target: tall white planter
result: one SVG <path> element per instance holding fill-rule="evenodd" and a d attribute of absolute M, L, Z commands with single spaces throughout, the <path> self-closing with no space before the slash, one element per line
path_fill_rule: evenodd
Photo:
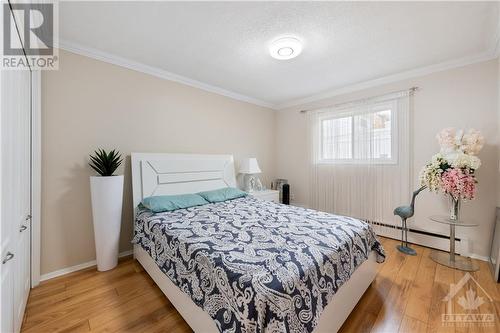
<path fill-rule="evenodd" d="M 121 224 L 123 197 L 123 188 L 124 178 L 121 174 L 120 176 L 110 176 L 106 177 L 98 176 L 91 176 L 90 179 L 94 230 L 97 261 L 97 268 L 100 272 L 112 269 L 117 265 Z"/>

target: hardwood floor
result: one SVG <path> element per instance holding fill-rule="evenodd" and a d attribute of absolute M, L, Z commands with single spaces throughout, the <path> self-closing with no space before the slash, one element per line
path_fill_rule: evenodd
<path fill-rule="evenodd" d="M 189 327 L 150 278 L 132 257 L 121 261 L 116 269 L 106 272 L 97 272 L 95 268 L 91 268 L 47 281 L 31 291 L 28 303 L 22 331 L 28 333 L 53 332 L 191 332 Z M 486 301 L 478 307 L 481 314 L 493 314 L 495 323 L 491 326 L 474 323 L 470 326 L 451 324 L 443 327 L 441 314 L 445 313 L 446 303 L 442 299 L 448 294 L 451 283 L 458 283 L 465 273 L 438 265 L 429 258 L 431 249 L 415 246 L 418 256 L 405 256 L 394 249 L 397 241 L 381 238 L 387 253 L 386 262 L 378 267 L 378 275 L 342 327 L 340 332 L 458 332 L 499 332 L 500 286 L 493 281 L 486 262 L 478 261 L 481 270 L 472 274 L 474 278 L 492 299 L 491 303 L 484 292 L 473 280 L 469 280 L 463 288 L 459 290 L 456 299 L 466 296 L 466 290 L 471 289 Z M 459 313 L 465 312 L 455 300 L 452 306 Z"/>

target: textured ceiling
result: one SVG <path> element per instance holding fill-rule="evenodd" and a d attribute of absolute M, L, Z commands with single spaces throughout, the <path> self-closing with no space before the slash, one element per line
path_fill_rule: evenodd
<path fill-rule="evenodd" d="M 63 41 L 105 52 L 275 105 L 286 103 L 331 90 L 413 69 L 490 52 L 495 42 L 498 20 L 498 3 L 473 2 L 307 2 L 197 2 L 60 2 L 60 36 Z M 269 57 L 268 45 L 273 39 L 284 34 L 293 34 L 304 40 L 304 51 L 296 58 L 284 62 Z"/>

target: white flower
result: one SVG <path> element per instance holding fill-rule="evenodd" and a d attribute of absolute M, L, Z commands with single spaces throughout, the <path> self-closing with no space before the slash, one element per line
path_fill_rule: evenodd
<path fill-rule="evenodd" d="M 485 139 L 479 131 L 474 129 L 469 129 L 465 134 L 464 130 L 457 130 L 454 128 L 445 128 L 438 133 L 436 137 L 440 145 L 440 150 L 444 155 L 448 155 L 452 153 L 458 152 L 462 152 L 473 155 L 477 155 L 484 145 Z"/>
<path fill-rule="evenodd" d="M 439 154 L 436 154 L 431 162 L 424 167 L 422 169 L 419 176 L 421 186 L 426 185 L 430 191 L 436 191 L 440 190 L 441 186 L 441 178 L 442 170 L 440 167 L 441 162 L 439 161 L 444 161 Z"/>
<path fill-rule="evenodd" d="M 461 152 L 456 155 L 456 156 L 452 161 L 448 160 L 448 161 L 453 167 L 460 168 L 465 168 L 469 169 L 476 170 L 481 166 L 481 162 L 479 158 L 477 156 L 471 155 Z"/>
<path fill-rule="evenodd" d="M 461 150 L 465 152 L 466 154 L 477 155 L 482 148 L 483 148 L 485 141 L 484 136 L 477 130 L 471 128 L 467 133 L 463 135 L 461 142 Z"/>
<path fill-rule="evenodd" d="M 442 153 L 438 153 L 434 155 L 433 155 L 431 160 L 433 164 L 434 163 L 438 163 L 442 160 L 444 159 L 444 155 Z"/>
<path fill-rule="evenodd" d="M 456 138 L 457 131 L 453 128 L 445 128 L 438 133 L 436 137 L 438 141 L 441 148 L 441 152 L 447 152 L 452 151 L 457 149 Z"/>
<path fill-rule="evenodd" d="M 439 153 L 434 155 L 431 160 L 421 171 L 419 177 L 421 185 L 426 185 L 430 191 L 441 191 L 443 186 L 442 176 L 445 170 L 450 170 L 460 169 L 467 174 L 476 170 L 481 166 L 481 162 L 479 158 L 475 156 L 484 146 L 484 138 L 479 131 L 470 128 L 465 134 L 463 130 L 457 130 L 454 128 L 445 128 L 438 133 L 436 137 L 439 142 L 441 148 Z"/>
<path fill-rule="evenodd" d="M 453 164 L 460 154 L 464 154 L 459 150 L 452 150 L 454 151 L 447 152 L 443 154 L 443 157 L 446 162 L 451 165 Z"/>

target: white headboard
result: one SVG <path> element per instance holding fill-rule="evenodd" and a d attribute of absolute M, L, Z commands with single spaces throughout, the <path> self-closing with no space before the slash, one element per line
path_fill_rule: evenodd
<path fill-rule="evenodd" d="M 193 193 L 227 187 L 236 187 L 233 155 L 173 154 L 165 153 L 131 153 L 131 160 L 134 210 L 143 198 L 155 195 L 171 195 Z"/>

